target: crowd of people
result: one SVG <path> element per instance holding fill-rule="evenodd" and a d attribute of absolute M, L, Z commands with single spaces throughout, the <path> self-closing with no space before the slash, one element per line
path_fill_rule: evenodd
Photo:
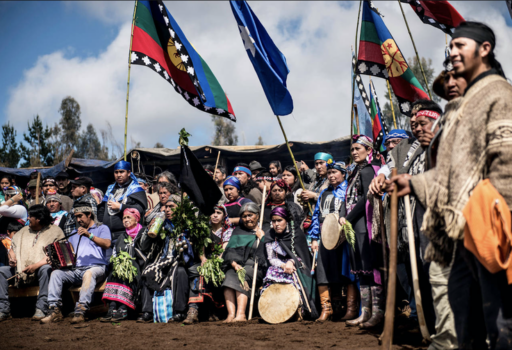
<path fill-rule="evenodd" d="M 444 109 L 431 100 L 415 100 L 409 121 L 411 131 L 392 129 L 385 137 L 386 154 L 381 154 L 371 138 L 364 135 L 353 135 L 349 159 L 337 160 L 327 152 L 316 153 L 311 170 L 304 161 L 283 167 L 279 161 L 270 161 L 267 168 L 257 161 L 236 164 L 230 176 L 224 167 L 205 166 L 205 170 L 215 181 L 223 195 L 210 217 L 211 244 L 199 249 L 190 231 L 175 232 L 176 209 L 188 195 L 182 192 L 174 174 L 166 170 L 151 180 L 131 173 L 131 164 L 120 160 L 114 170 L 115 181 L 103 194 L 86 176 L 70 180 L 66 172 L 42 179 L 40 194 L 34 177 L 23 192 L 10 175 L 1 176 L 0 228 L 0 322 L 10 319 L 9 285 L 21 287 L 33 284 L 40 286 L 33 319 L 45 324 L 62 320 L 62 294 L 66 285 L 82 286 L 71 323 L 84 323 L 96 287 L 105 281 L 102 301 L 109 307 L 101 322 L 121 321 L 135 316 L 138 322 L 181 322 L 188 325 L 201 321 L 246 322 L 251 295 L 261 296 L 275 284 L 289 284 L 299 291 L 301 301 L 294 319 L 310 319 L 318 322 L 345 321 L 347 326 L 369 329 L 382 326 L 384 319 L 392 220 L 397 221 L 397 281 L 410 307 L 409 322 L 416 327 L 423 316 L 432 342 L 429 349 L 511 349 L 512 339 L 512 218 L 512 192 L 509 185 L 512 162 L 512 121 L 510 113 L 512 90 L 494 53 L 496 40 L 491 28 L 481 23 L 465 22 L 453 32 L 450 54 L 433 86 L 434 92 L 448 102 Z M 72 268 L 52 269 L 43 248 L 66 238 L 77 256 Z M 199 269 L 221 248 L 223 282 L 216 286 L 207 282 Z M 324 222 L 334 214 L 343 237 L 335 247 L 324 245 Z M 415 255 L 422 307 L 416 305 L 411 257 Z M 131 259 L 131 270 L 119 272 L 112 267 L 111 259 Z M 397 218 L 393 218 L 391 194 L 395 190 L 398 196 Z M 157 220 L 163 220 L 161 231 L 174 233 L 174 237 L 151 230 Z M 410 243 L 411 220 L 415 244 Z"/>

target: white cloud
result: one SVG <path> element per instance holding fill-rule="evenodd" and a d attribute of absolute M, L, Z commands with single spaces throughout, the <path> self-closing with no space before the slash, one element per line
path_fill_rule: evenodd
<path fill-rule="evenodd" d="M 334 2 L 249 2 L 253 9 L 277 45 L 285 55 L 291 72 L 287 80 L 295 105 L 293 115 L 282 118 L 289 140 L 312 141 L 330 140 L 350 133 L 351 59 L 350 47 L 354 44 L 354 35 L 358 6 L 356 2 L 341 5 Z M 119 34 L 101 54 L 88 58 L 72 57 L 69 51 L 60 51 L 39 57 L 34 66 L 26 71 L 23 78 L 11 92 L 7 113 L 9 120 L 22 129 L 26 128 L 25 116 L 39 114 L 46 123 L 53 124 L 60 118 L 57 112 L 61 99 L 68 95 L 74 96 L 81 105 L 83 124 L 93 123 L 97 129 L 104 128 L 107 120 L 111 123 L 118 141 L 123 140 L 129 36 L 133 5 L 129 2 L 83 2 L 66 5 L 71 8 L 75 6 L 99 19 L 119 26 Z M 237 128 L 241 141 L 245 138 L 247 144 L 254 144 L 261 135 L 267 144 L 283 143 L 283 138 L 240 38 L 238 27 L 227 2 L 167 2 L 166 5 L 189 39 L 208 64 L 227 93 L 238 119 Z M 168 147 L 177 147 L 178 130 L 184 127 L 193 134 L 192 145 L 209 144 L 214 128 L 208 114 L 196 110 L 177 94 L 167 81 L 144 66 L 132 66 L 129 113 L 129 136 L 149 147 L 159 140 Z M 512 56 L 512 29 L 506 26 L 501 7 L 483 2 L 452 2 L 463 16 L 489 23 L 496 32 L 498 44 L 497 55 L 507 72 L 512 76 L 512 64 L 503 58 Z M 422 23 L 407 4 L 404 8 L 420 55 L 432 59 L 435 67 L 440 71 L 444 57 L 445 36 L 440 30 Z M 398 4 L 393 1 L 377 3 L 386 23 L 406 58 L 412 57 L 414 53 Z M 382 104 L 387 91 L 384 79 L 373 79 Z M 366 87 L 369 78 L 363 77 Z"/>

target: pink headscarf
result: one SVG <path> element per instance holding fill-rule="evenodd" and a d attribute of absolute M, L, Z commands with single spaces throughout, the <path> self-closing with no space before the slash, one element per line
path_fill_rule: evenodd
<path fill-rule="evenodd" d="M 127 215 L 135 218 L 137 222 L 137 224 L 134 228 L 130 229 L 126 229 L 127 234 L 133 239 L 135 239 L 135 238 L 142 227 L 139 222 L 140 220 L 140 214 L 136 209 L 130 208 L 128 208 L 123 211 L 123 216 Z"/>

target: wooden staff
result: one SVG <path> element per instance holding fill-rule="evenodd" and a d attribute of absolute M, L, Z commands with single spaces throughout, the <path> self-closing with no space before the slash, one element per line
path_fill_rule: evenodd
<path fill-rule="evenodd" d="M 382 341 L 381 348 L 384 350 L 391 350 L 392 346 L 394 326 L 395 303 L 396 291 L 396 282 L 397 260 L 397 246 L 398 224 L 398 204 L 397 187 L 396 184 L 391 195 L 391 214 L 390 241 L 389 268 L 386 307 L 384 329 L 382 336 Z M 392 176 L 397 176 L 397 170 L 395 167 L 392 171 Z"/>
<path fill-rule="evenodd" d="M 19 273 L 7 279 L 6 281 L 8 281 L 12 279 L 21 275 L 23 273 Z"/>
<path fill-rule="evenodd" d="M 315 268 L 316 260 L 318 253 L 318 252 L 317 250 L 314 254 L 313 262 L 312 264 L 311 275 L 314 275 L 315 273 Z"/>
<path fill-rule="evenodd" d="M 395 129 L 397 128 L 396 120 L 395 115 L 393 104 L 393 101 L 391 93 L 391 88 L 389 82 L 389 80 L 386 80 L 387 84 L 388 92 L 390 101 L 390 105 L 393 119 L 393 121 Z"/>
<path fill-rule="evenodd" d="M 419 325 L 423 338 L 431 342 L 430 334 L 426 325 L 422 303 L 421 290 L 420 292 L 419 283 L 418 270 L 417 265 L 416 250 L 413 226 L 409 195 L 405 195 L 404 198 L 405 204 L 405 208 L 407 227 L 409 246 L 409 252 L 410 256 L 412 277 L 413 281 L 414 295 L 415 299 Z"/>
<path fill-rule="evenodd" d="M 279 124 L 283 134 L 288 149 L 292 159 L 294 165 L 296 169 L 298 178 L 302 189 L 304 190 L 302 191 L 306 190 L 302 179 L 301 174 L 296 162 L 292 151 L 288 142 L 288 140 L 285 132 L 280 119 L 279 116 L 276 115 Z M 311 213 L 312 216 L 313 214 L 313 210 L 311 206 L 309 199 L 307 202 L 309 210 Z"/>
<path fill-rule="evenodd" d="M 214 172 L 214 179 L 215 181 L 215 177 L 216 171 L 218 167 L 219 160 L 221 151 L 219 151 L 218 154 L 215 167 Z"/>
<path fill-rule="evenodd" d="M 299 277 L 298 276 L 296 271 L 294 272 L 293 273 L 293 277 L 296 282 L 300 285 L 301 291 L 302 294 L 306 303 L 306 305 L 310 313 L 311 313 L 311 310 L 307 296 L 302 284 Z"/>
<path fill-rule="evenodd" d="M 355 104 L 354 103 L 353 107 L 355 115 L 356 123 L 357 134 L 360 134 L 360 126 L 358 112 L 357 105 Z"/>
<path fill-rule="evenodd" d="M 388 276 L 387 247 L 387 243 L 385 226 L 384 221 L 384 214 L 382 201 L 379 197 L 380 224 L 380 226 L 382 237 L 382 246 L 383 254 L 384 276 L 384 285 L 386 284 L 388 280 Z"/>
<path fill-rule="evenodd" d="M 358 15 L 356 27 L 355 42 L 355 54 L 356 64 L 354 64 L 353 72 L 352 87 L 352 96 L 351 105 L 353 104 L 355 92 L 355 84 L 356 72 L 356 68 L 358 53 L 358 47 L 357 43 L 360 16 L 361 12 L 362 4 L 362 0 L 360 0 Z M 354 111 L 352 107 L 351 110 L 351 139 L 352 141 L 353 131 L 353 127 Z"/>
<path fill-rule="evenodd" d="M 124 161 L 128 160 L 127 159 L 127 139 L 128 117 L 129 94 L 130 79 L 131 63 L 131 56 L 133 40 L 133 35 L 135 24 L 137 5 L 138 1 L 135 1 L 135 3 L 132 22 L 131 33 L 129 53 L 128 60 L 128 69 L 127 90 L 126 101 L 125 122 L 124 145 Z"/>
<path fill-rule="evenodd" d="M 36 205 L 39 204 L 39 198 L 40 184 L 41 174 L 39 171 L 38 174 L 36 184 L 36 194 L 35 203 Z"/>
<path fill-rule="evenodd" d="M 252 320 L 252 315 L 254 300 L 256 285 L 256 280 L 258 268 L 258 262 L 256 258 L 254 268 L 252 286 L 249 312 L 249 316 L 248 320 Z M 266 184 L 264 185 L 263 194 L 261 207 L 260 214 L 260 219 L 259 226 L 261 229 L 262 225 L 263 217 L 265 204 L 266 196 Z M 256 249 L 258 248 L 260 241 L 260 239 L 258 239 L 256 247 Z"/>

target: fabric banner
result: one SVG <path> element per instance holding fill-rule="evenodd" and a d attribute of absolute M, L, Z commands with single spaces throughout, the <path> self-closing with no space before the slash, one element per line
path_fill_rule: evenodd
<path fill-rule="evenodd" d="M 286 86 L 286 82 L 289 71 L 285 56 L 281 52 L 274 43 L 264 27 L 246 1 L 230 1 L 232 11 L 237 22 L 238 28 L 243 41 L 244 47 L 261 83 L 266 96 L 274 114 L 280 116 L 288 115 L 292 113 L 293 109 L 293 101 L 291 95 Z"/>
<path fill-rule="evenodd" d="M 372 6 L 369 1 L 364 1 L 362 19 L 359 50 L 358 54 L 357 73 L 388 79 L 394 93 L 398 100 L 399 107 L 402 114 L 410 115 L 411 111 L 411 103 L 419 99 L 430 99 L 407 63 L 395 41 L 378 13 Z"/>
<path fill-rule="evenodd" d="M 353 103 L 354 113 L 354 119 L 353 123 L 354 127 L 354 134 L 361 134 L 372 138 L 372 120 L 370 116 L 370 104 L 369 95 L 366 93 L 364 85 L 360 75 L 356 73 L 355 77 L 354 92 L 354 99 Z M 354 80 L 354 70 L 356 62 L 356 59 L 354 51 L 352 54 L 352 77 L 351 84 Z M 356 112 L 358 116 L 359 122 L 359 133 L 357 130 L 356 123 L 357 125 Z"/>
<path fill-rule="evenodd" d="M 441 30 L 450 36 L 458 26 L 465 20 L 453 6 L 447 0 L 432 0 L 428 1 L 412 0 L 399 0 L 403 3 L 408 3 L 422 21 L 423 23 L 431 25 Z"/>
<path fill-rule="evenodd" d="M 388 132 L 388 128 L 386 126 L 383 120 L 381 110 L 378 101 L 373 82 L 370 82 L 370 94 L 371 116 L 373 124 L 373 130 L 372 137 L 374 141 L 375 149 L 380 152 L 385 152 L 386 148 L 383 143 L 384 140 Z"/>
<path fill-rule="evenodd" d="M 228 118 L 233 121 L 237 121 L 228 98 L 207 64 L 187 39 L 174 19 L 165 6 L 162 1 L 137 1 L 136 13 L 133 34 L 132 48 L 130 58 L 132 64 L 141 65 L 151 68 L 170 83 L 179 94 L 192 106 L 207 113 Z"/>

